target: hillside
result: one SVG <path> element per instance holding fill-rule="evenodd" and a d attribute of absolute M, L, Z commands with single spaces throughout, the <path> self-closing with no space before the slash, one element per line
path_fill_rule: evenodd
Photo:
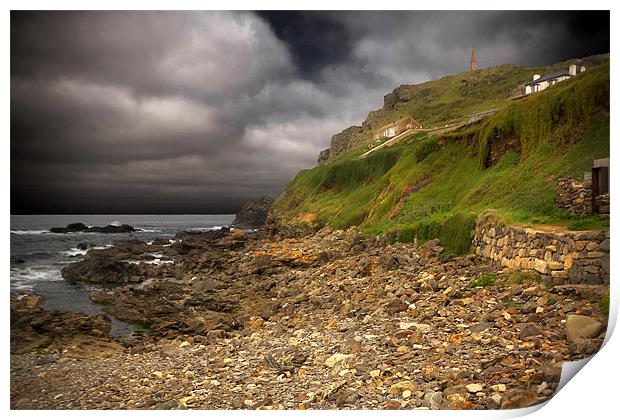
<path fill-rule="evenodd" d="M 541 70 L 502 66 L 443 78 L 436 81 L 397 89 L 400 100 L 394 100 L 394 92 L 386 97 L 386 104 L 382 110 L 371 113 L 357 135 L 366 138 L 323 165 L 299 173 L 276 202 L 269 219 L 284 231 L 311 231 L 325 224 L 339 229 L 358 224 L 364 234 L 394 233 L 399 241 L 421 240 L 439 237 L 448 252 L 463 253 L 469 250 L 475 217 L 488 208 L 496 209 L 500 217 L 509 223 L 530 224 L 551 224 L 572 229 L 598 228 L 608 224 L 595 216 L 573 216 L 555 205 L 557 178 L 561 176 L 581 177 L 591 168 L 593 159 L 609 157 L 609 64 L 590 66 L 585 73 L 520 100 L 509 101 L 510 87 L 517 87 L 517 81 L 529 81 L 533 72 Z M 364 151 L 375 127 L 404 115 L 411 115 L 424 125 L 445 124 L 460 116 L 494 107 L 501 108 L 497 113 L 462 129 L 439 137 L 428 138 L 421 132 L 398 144 L 373 153 L 363 160 L 356 158 Z M 542 73 L 565 67 L 565 62 L 543 69 Z M 594 64 L 601 62 L 601 56 L 578 61 Z M 401 98 L 407 91 L 411 94 L 408 100 Z"/>

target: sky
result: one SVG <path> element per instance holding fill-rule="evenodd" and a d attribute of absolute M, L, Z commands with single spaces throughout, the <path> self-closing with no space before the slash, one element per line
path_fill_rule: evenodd
<path fill-rule="evenodd" d="M 11 12 L 11 129 L 11 214 L 137 213 L 235 213 L 243 201 L 267 195 L 276 198 L 299 170 L 315 166 L 319 151 L 328 147 L 332 135 L 365 119 L 369 111 L 383 106 L 383 96 L 402 84 L 416 84 L 469 69 L 471 47 L 476 47 L 478 68 L 510 63 L 532 67 L 609 51 L 609 12 L 400 11 L 392 12 L 227 12 L 223 11 L 187 12 Z"/>

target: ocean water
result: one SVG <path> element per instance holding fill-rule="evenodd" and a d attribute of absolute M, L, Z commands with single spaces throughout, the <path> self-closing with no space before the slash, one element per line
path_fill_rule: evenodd
<path fill-rule="evenodd" d="M 85 243 L 101 248 L 111 246 L 114 241 L 121 239 L 136 239 L 147 241 L 160 237 L 169 238 L 181 231 L 204 231 L 216 229 L 231 225 L 235 215 L 225 214 L 223 215 L 11 215 L 10 252 L 11 256 L 10 271 L 10 285 L 11 293 L 33 292 L 43 297 L 45 309 L 57 309 L 96 314 L 103 313 L 98 307 L 90 302 L 88 294 L 98 286 L 68 283 L 61 277 L 61 269 L 66 265 L 76 261 L 87 252 L 77 249 L 78 244 Z M 117 234 L 87 233 L 58 234 L 49 232 L 50 227 L 62 227 L 75 222 L 81 222 L 86 225 L 101 226 L 112 224 L 128 224 L 142 230 L 138 232 Z M 122 336 L 127 330 L 127 325 L 113 319 L 113 334 Z"/>

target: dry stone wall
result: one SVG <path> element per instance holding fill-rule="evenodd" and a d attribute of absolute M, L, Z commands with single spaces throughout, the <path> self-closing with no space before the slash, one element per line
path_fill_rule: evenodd
<path fill-rule="evenodd" d="M 548 232 L 516 226 L 509 226 L 500 221 L 493 211 L 488 211 L 477 218 L 472 246 L 475 253 L 491 260 L 501 266 L 516 269 L 534 270 L 542 274 L 553 277 L 556 284 L 582 283 L 589 284 L 609 284 L 609 231 L 557 232 Z"/>
<path fill-rule="evenodd" d="M 556 204 L 561 208 L 575 214 L 583 215 L 592 213 L 592 196 L 591 185 L 586 178 L 584 181 L 579 181 L 569 177 L 559 177 L 557 183 L 557 187 Z"/>

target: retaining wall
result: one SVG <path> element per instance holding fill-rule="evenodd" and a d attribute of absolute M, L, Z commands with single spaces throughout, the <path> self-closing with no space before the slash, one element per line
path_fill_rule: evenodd
<path fill-rule="evenodd" d="M 558 232 L 537 230 L 523 227 L 506 225 L 498 219 L 493 211 L 488 211 L 477 218 L 472 245 L 474 253 L 489 259 L 503 267 L 534 270 L 542 274 L 553 277 L 556 284 L 578 283 L 595 284 L 609 284 L 609 231 Z"/>

